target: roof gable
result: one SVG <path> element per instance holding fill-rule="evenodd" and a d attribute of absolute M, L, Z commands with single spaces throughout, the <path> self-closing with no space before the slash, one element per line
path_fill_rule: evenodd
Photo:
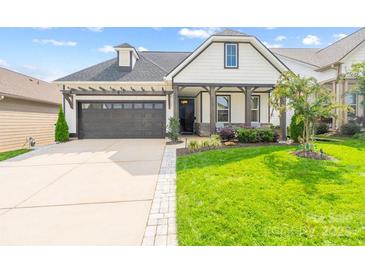
<path fill-rule="evenodd" d="M 272 66 L 280 72 L 288 70 L 288 68 L 267 48 L 254 36 L 248 36 L 244 34 L 231 36 L 232 35 L 216 35 L 214 34 L 204 42 L 189 56 L 183 61 L 179 64 L 171 71 L 169 73 L 166 77 L 167 80 L 171 80 L 181 71 L 187 66 L 198 56 L 205 50 L 214 42 L 229 42 L 244 43 L 248 43 L 252 45 L 263 57 L 267 59 Z"/>

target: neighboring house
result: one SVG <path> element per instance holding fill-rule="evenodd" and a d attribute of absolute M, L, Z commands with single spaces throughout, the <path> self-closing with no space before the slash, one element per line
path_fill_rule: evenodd
<path fill-rule="evenodd" d="M 29 137 L 34 138 L 37 144 L 49 144 L 54 142 L 54 132 L 58 111 L 62 101 L 62 96 L 59 90 L 55 84 L 51 84 L 4 68 L 0 68 L 0 151 L 5 151 L 27 147 Z"/>
<path fill-rule="evenodd" d="M 351 62 L 365 60 L 365 30 L 362 29 L 324 49 L 268 49 L 256 37 L 232 30 L 226 30 L 212 35 L 193 52 L 165 52 L 149 51 L 139 52 L 132 46 L 126 43 L 115 47 L 117 57 L 72 74 L 56 81 L 64 95 L 64 108 L 70 132 L 80 138 L 105 138 L 164 137 L 166 124 L 172 115 L 179 119 L 182 133 L 196 133 L 200 135 L 208 135 L 227 124 L 241 126 L 262 126 L 270 124 L 281 125 L 284 134 L 292 113 L 280 116 L 270 108 L 269 96 L 282 72 L 291 70 L 304 76 L 314 76 L 323 84 L 330 85 L 338 101 L 343 101 L 345 92 L 349 87 L 352 80 L 336 83 L 337 75 L 349 68 Z M 332 127 L 337 127 L 347 119 L 346 114 L 340 113 Z M 362 115 L 362 110 L 356 98 L 356 113 Z"/>

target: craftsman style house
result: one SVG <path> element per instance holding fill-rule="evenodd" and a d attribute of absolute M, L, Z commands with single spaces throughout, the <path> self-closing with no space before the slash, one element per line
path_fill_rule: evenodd
<path fill-rule="evenodd" d="M 360 104 L 361 98 L 347 93 L 353 83 L 352 79 L 338 80 L 338 76 L 350 69 L 352 63 L 365 60 L 365 29 L 362 29 L 323 49 L 303 48 L 294 49 L 290 48 L 269 49 L 255 37 L 237 31 L 227 30 L 212 35 L 193 52 L 174 52 L 138 51 L 132 46 L 126 43 L 115 47 L 116 57 L 57 80 L 56 82 L 63 93 L 63 104 L 66 117 L 71 133 L 80 138 L 156 138 L 165 136 L 165 129 L 169 118 L 173 116 L 179 118 L 181 133 L 195 133 L 199 135 L 208 135 L 226 125 L 257 127 L 269 125 L 280 125 L 284 133 L 292 115 L 291 110 L 280 116 L 270 108 L 270 94 L 282 72 L 290 70 L 303 76 L 314 76 L 323 84 L 332 89 L 333 94 L 337 101 L 350 103 L 353 108 L 353 113 L 339 112 L 337 118 L 330 122 L 333 128 L 337 128 L 353 116 L 363 116 L 363 110 Z"/>

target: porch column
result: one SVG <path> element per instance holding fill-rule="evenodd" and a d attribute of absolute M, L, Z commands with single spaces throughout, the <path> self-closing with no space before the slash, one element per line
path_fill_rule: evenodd
<path fill-rule="evenodd" d="M 178 121 L 179 119 L 179 109 L 178 92 L 179 88 L 176 86 L 174 86 L 173 89 L 173 93 L 174 115 L 174 119 L 175 117 Z"/>
<path fill-rule="evenodd" d="M 216 129 L 216 88 L 212 86 L 209 87 L 210 103 L 210 133 L 213 134 L 215 133 Z"/>
<path fill-rule="evenodd" d="M 286 141 L 287 139 L 287 130 L 286 115 L 286 111 L 284 111 L 280 113 L 280 124 L 282 139 L 282 141 Z M 284 97 L 283 96 L 280 100 L 281 106 L 286 105 L 286 98 Z"/>
<path fill-rule="evenodd" d="M 252 88 L 248 87 L 246 87 L 245 90 L 245 126 L 247 127 L 251 127 L 252 115 Z"/>

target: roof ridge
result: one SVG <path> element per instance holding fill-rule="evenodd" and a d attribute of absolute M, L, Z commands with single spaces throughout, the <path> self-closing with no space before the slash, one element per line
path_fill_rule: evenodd
<path fill-rule="evenodd" d="M 145 56 L 142 56 L 143 58 L 152 64 L 156 66 L 166 73 L 168 73 L 168 71 L 159 65 L 157 64 L 153 61 Z"/>
<path fill-rule="evenodd" d="M 157 50 L 153 51 L 150 50 L 146 51 L 137 51 L 140 53 L 191 53 L 191 51 L 161 51 Z"/>
<path fill-rule="evenodd" d="M 290 59 L 306 64 L 320 68 L 318 67 L 321 67 L 315 64 L 311 63 L 295 58 L 293 58 L 293 57 L 278 53 L 274 53 L 275 55 L 279 55 L 286 58 Z"/>
<path fill-rule="evenodd" d="M 339 42 L 347 38 L 348 38 L 356 33 L 361 31 L 361 30 L 365 29 L 364 27 L 362 28 L 361 28 L 354 32 L 342 38 L 327 46 L 318 50 L 317 53 L 318 53 L 333 46 Z"/>

